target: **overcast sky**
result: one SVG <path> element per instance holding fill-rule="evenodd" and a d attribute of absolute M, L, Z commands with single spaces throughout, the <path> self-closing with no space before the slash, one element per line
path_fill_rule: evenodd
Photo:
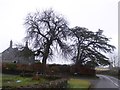
<path fill-rule="evenodd" d="M 25 17 L 26 17 L 28 13 L 32 12 L 41 11 L 46 9 L 53 8 L 57 13 L 61 14 L 66 18 L 69 23 L 69 26 L 72 27 L 79 26 L 88 28 L 89 30 L 96 31 L 99 29 L 105 30 L 104 31 L 104 36 L 105 34 L 108 38 L 112 38 L 110 42 L 110 44 L 112 44 L 118 47 L 118 1 L 120 0 L 0 0 L 0 43 L 0 52 L 4 51 L 5 49 L 9 47 L 9 41 L 12 40 L 13 40 L 14 44 L 20 42 L 22 42 L 24 37 L 25 37 L 25 28 L 23 24 L 24 24 Z"/>

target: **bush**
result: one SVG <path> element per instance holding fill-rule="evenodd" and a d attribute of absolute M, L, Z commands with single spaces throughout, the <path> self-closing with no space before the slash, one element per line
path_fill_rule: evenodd
<path fill-rule="evenodd" d="M 2 73 L 11 74 L 19 74 L 21 72 L 17 70 L 16 71 L 16 67 L 17 67 L 15 63 L 3 63 L 2 68 Z"/>
<path fill-rule="evenodd" d="M 41 75 L 41 77 L 42 77 L 49 80 L 53 80 L 60 79 L 62 77 L 55 75 L 43 75 L 45 76 Z"/>
<path fill-rule="evenodd" d="M 32 90 L 31 89 L 35 90 L 33 89 L 42 89 L 49 88 L 50 89 L 51 88 L 51 90 L 52 90 L 52 88 L 62 88 L 67 88 L 67 79 L 58 79 L 60 80 L 51 81 L 47 83 L 41 84 L 36 84 L 29 86 L 25 86 L 17 88 L 20 90 L 23 90 L 24 87 L 24 90 L 28 89 Z"/>
<path fill-rule="evenodd" d="M 84 66 L 80 66 L 74 65 L 70 67 L 70 72 L 71 74 L 75 74 L 76 72 L 76 75 L 84 75 L 95 76 L 96 72 L 95 70 Z"/>
<path fill-rule="evenodd" d="M 3 63 L 2 68 L 2 69 L 15 70 L 16 70 L 16 66 L 17 67 L 15 63 Z"/>
<path fill-rule="evenodd" d="M 25 77 L 32 77 L 34 75 L 31 73 L 26 73 L 22 72 L 20 75 L 20 76 Z"/>

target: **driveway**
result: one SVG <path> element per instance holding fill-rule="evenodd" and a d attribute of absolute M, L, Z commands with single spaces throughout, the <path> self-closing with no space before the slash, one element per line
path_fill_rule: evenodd
<path fill-rule="evenodd" d="M 92 84 L 92 88 L 89 90 L 100 90 L 98 89 L 102 90 L 100 89 L 105 90 L 120 90 L 120 80 L 119 80 L 116 78 L 110 76 L 102 75 L 97 75 L 99 78 L 100 79 L 90 80 Z"/>

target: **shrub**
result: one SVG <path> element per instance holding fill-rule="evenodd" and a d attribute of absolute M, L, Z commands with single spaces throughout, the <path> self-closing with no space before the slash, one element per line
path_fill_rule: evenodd
<path fill-rule="evenodd" d="M 48 88 L 52 90 L 52 88 L 67 88 L 67 79 L 61 79 L 52 81 L 42 84 L 36 84 L 29 86 L 23 86 L 18 88 L 19 90 L 23 90 L 24 88 L 24 90 L 28 89 L 32 90 L 31 89 L 35 90 L 33 89 L 41 89 L 39 90 L 43 89 Z"/>
<path fill-rule="evenodd" d="M 15 70 L 17 66 L 16 65 L 15 63 L 3 63 L 2 68 L 3 69 Z"/>
<path fill-rule="evenodd" d="M 25 77 L 32 77 L 34 75 L 32 73 L 28 73 L 22 72 L 20 75 L 20 76 Z"/>
<path fill-rule="evenodd" d="M 76 66 L 74 65 L 70 67 L 70 73 L 72 74 L 77 73 L 77 75 L 86 75 L 95 76 L 96 73 L 95 70 L 84 66 Z"/>

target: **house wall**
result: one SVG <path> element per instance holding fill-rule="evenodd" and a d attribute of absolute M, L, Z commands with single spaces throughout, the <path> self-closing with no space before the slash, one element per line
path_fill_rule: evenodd
<path fill-rule="evenodd" d="M 17 54 L 17 53 L 14 49 L 10 48 L 6 49 L 6 50 L 2 52 L 2 62 L 6 62 L 10 63 L 13 62 Z"/>
<path fill-rule="evenodd" d="M 32 56 L 28 58 L 24 57 L 19 57 L 18 59 L 18 63 L 25 64 L 29 64 L 27 65 L 34 64 L 34 60 L 35 62 L 34 57 L 35 56 Z"/>
<path fill-rule="evenodd" d="M 1 57 L 2 55 L 1 59 L 2 57 L 2 62 L 5 63 L 15 63 L 28 64 L 34 64 L 35 59 L 34 56 L 35 55 L 33 55 L 28 58 L 27 58 L 23 56 L 18 55 L 20 54 L 20 51 L 16 48 L 9 47 L 9 48 L 4 51 L 3 50 Z"/>

